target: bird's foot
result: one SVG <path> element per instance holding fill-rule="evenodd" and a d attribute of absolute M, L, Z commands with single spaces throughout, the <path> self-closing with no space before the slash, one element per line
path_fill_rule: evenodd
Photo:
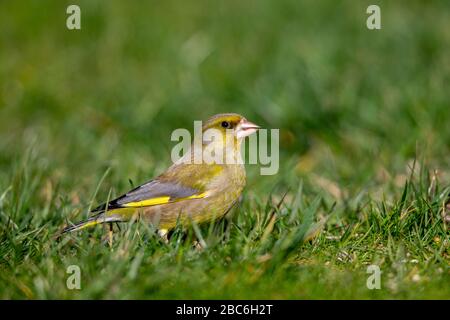
<path fill-rule="evenodd" d="M 158 235 L 160 236 L 162 241 L 167 244 L 169 242 L 168 235 L 168 230 L 166 229 L 159 229 L 158 231 Z"/>

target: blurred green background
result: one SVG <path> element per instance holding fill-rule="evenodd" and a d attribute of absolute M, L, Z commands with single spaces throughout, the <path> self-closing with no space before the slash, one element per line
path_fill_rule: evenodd
<path fill-rule="evenodd" d="M 192 128 L 192 122 L 219 112 L 238 112 L 268 128 L 280 128 L 283 159 L 299 156 L 325 146 L 348 163 L 348 167 L 324 168 L 327 172 L 341 178 L 369 180 L 377 166 L 403 170 L 406 160 L 414 158 L 418 144 L 438 166 L 448 167 L 450 149 L 449 101 L 450 49 L 449 6 L 445 0 L 426 5 L 420 1 L 412 1 L 407 4 L 379 2 L 382 12 L 382 30 L 370 31 L 366 27 L 368 1 L 319 2 L 287 1 L 230 1 L 162 2 L 80 1 L 83 28 L 78 32 L 66 29 L 66 8 L 70 2 L 58 1 L 2 2 L 0 66 L 1 92 L 1 162 L 3 175 L 8 173 L 13 158 L 31 143 L 37 144 L 53 167 L 62 170 L 77 170 L 77 180 L 98 173 L 98 165 L 131 163 L 123 170 L 132 176 L 168 160 L 171 144 L 169 137 L 173 129 L 179 127 Z M 90 157 L 101 160 L 84 165 Z"/>
<path fill-rule="evenodd" d="M 51 225 L 56 230 L 66 219 L 77 220 L 83 217 L 102 176 L 110 169 L 94 202 L 103 202 L 111 188 L 114 196 L 129 190 L 129 179 L 138 184 L 163 171 L 170 163 L 171 133 L 177 127 L 193 128 L 193 122 L 220 112 L 238 112 L 264 128 L 280 128 L 280 172 L 274 176 L 259 176 L 259 166 L 249 166 L 248 197 L 266 200 L 275 187 L 296 186 L 299 180 L 304 181 L 306 194 L 326 193 L 330 198 L 345 202 L 364 194 L 388 203 L 400 194 L 415 158 L 445 186 L 450 182 L 450 3 L 446 1 L 266 1 L 27 1 L 0 1 L 0 189 L 3 223 L 13 216 L 19 233 L 31 226 Z M 366 7 L 377 3 L 381 8 L 382 30 L 366 29 Z M 66 9 L 70 3 L 81 7 L 81 30 L 67 30 Z M 12 240 L 3 233 L 3 269 L 22 263 L 21 258 L 13 259 L 7 243 Z M 17 293 L 6 290 L 2 297 L 18 297 Z"/>

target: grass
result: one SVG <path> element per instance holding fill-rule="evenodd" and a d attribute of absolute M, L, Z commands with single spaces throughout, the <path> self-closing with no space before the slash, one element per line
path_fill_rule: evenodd
<path fill-rule="evenodd" d="M 0 3 L 0 299 L 176 298 L 355 299 L 449 299 L 450 135 L 449 83 L 450 65 L 450 32 L 446 1 L 397 3 L 378 1 L 382 11 L 382 30 L 370 32 L 365 26 L 367 2 L 325 1 L 318 4 L 297 1 L 183 2 L 183 6 L 171 1 L 131 5 L 121 2 L 81 1 L 82 31 L 68 31 L 65 27 L 65 3 L 48 2 L 43 11 L 42 0 Z M 193 130 L 192 122 L 223 111 L 234 111 L 267 128 L 280 128 L 280 171 L 275 176 L 260 176 L 258 165 L 247 165 L 248 183 L 242 202 L 230 219 L 186 230 L 176 229 L 169 244 L 159 240 L 151 226 L 138 223 L 116 229 L 112 251 L 106 243 L 106 231 L 102 227 L 70 235 L 55 242 L 54 235 L 66 222 L 84 219 L 89 207 L 117 195 L 163 171 L 170 162 L 170 131 L 181 126 Z M 373 263 L 382 270 L 380 290 L 368 290 L 366 268 Z M 67 290 L 67 269 L 72 264 L 81 268 L 81 290 Z M 207 245 L 202 251 L 195 248 L 192 241 L 201 237 Z"/>

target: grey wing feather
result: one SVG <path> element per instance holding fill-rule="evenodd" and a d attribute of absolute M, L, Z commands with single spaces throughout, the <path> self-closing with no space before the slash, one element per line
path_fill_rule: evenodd
<path fill-rule="evenodd" d="M 106 203 L 101 205 L 92 211 L 93 213 L 104 211 L 107 206 L 108 210 L 119 208 L 128 203 L 146 200 L 159 197 L 169 196 L 171 200 L 188 197 L 197 194 L 198 190 L 193 188 L 187 187 L 177 183 L 158 181 L 160 180 L 152 180 L 109 202 L 108 205 Z"/>

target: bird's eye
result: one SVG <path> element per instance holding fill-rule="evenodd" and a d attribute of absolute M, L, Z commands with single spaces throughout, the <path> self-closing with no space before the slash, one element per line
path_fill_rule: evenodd
<path fill-rule="evenodd" d="M 228 128 L 230 126 L 229 122 L 225 121 L 224 120 L 221 124 L 222 127 L 224 128 Z"/>

